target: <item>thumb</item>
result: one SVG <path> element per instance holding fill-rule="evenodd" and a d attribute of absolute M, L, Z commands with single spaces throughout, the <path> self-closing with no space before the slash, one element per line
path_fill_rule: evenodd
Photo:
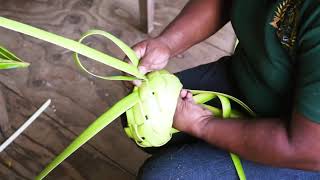
<path fill-rule="evenodd" d="M 139 68 L 138 66 L 140 72 L 144 74 L 148 73 L 154 70 L 157 70 L 154 67 L 154 63 L 156 59 L 154 58 L 156 58 L 155 54 L 151 52 L 151 53 L 144 54 L 144 56 L 140 59 L 139 66 Z"/>
<path fill-rule="evenodd" d="M 135 52 L 138 58 L 139 60 L 140 58 L 138 69 L 142 74 L 145 74 L 149 72 L 147 66 L 148 68 L 148 63 L 145 57 L 144 58 L 146 51 L 146 46 L 145 42 L 140 42 L 142 43 L 139 43 L 132 48 Z"/>
<path fill-rule="evenodd" d="M 138 67 L 138 69 L 140 73 L 145 74 L 149 72 L 147 68 L 145 66 L 141 65 Z"/>
<path fill-rule="evenodd" d="M 145 55 L 146 51 L 146 44 L 143 40 L 143 42 L 141 42 L 137 44 L 132 47 L 133 51 L 135 52 L 137 57 L 139 58 L 137 59 L 140 59 Z"/>

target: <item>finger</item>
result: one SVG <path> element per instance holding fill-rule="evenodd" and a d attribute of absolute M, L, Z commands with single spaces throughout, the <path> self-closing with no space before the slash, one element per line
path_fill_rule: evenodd
<path fill-rule="evenodd" d="M 187 91 L 186 100 L 190 102 L 194 102 L 192 93 L 189 91 Z"/>
<path fill-rule="evenodd" d="M 141 86 L 142 82 L 141 80 L 133 80 L 132 83 L 136 86 Z"/>
<path fill-rule="evenodd" d="M 144 55 L 146 51 L 146 47 L 143 42 L 141 43 L 140 43 L 132 47 L 132 48 L 135 52 L 139 60 L 140 59 L 144 56 Z"/>
<path fill-rule="evenodd" d="M 141 65 L 138 67 L 139 72 L 143 74 L 149 73 L 148 72 L 148 70 L 145 66 Z"/>
<path fill-rule="evenodd" d="M 199 108 L 200 106 L 201 108 L 205 113 L 206 111 L 206 114 L 211 115 L 213 115 L 213 112 L 211 111 L 206 107 L 202 104 L 199 104 Z"/>
<path fill-rule="evenodd" d="M 147 71 L 145 67 L 141 66 L 139 66 L 138 69 L 140 73 L 145 74 L 147 73 Z M 141 80 L 134 80 L 133 83 L 134 85 L 139 86 L 143 83 L 142 82 Z"/>
<path fill-rule="evenodd" d="M 176 108 L 176 111 L 180 111 L 178 110 L 182 107 L 180 107 L 182 102 L 183 101 L 181 97 L 178 97 Z"/>
<path fill-rule="evenodd" d="M 187 91 L 187 97 L 188 99 L 192 99 L 192 93 L 189 91 Z"/>
<path fill-rule="evenodd" d="M 151 72 L 153 70 L 151 66 L 152 66 L 152 59 L 151 59 L 148 57 L 143 57 L 140 61 L 138 68 L 139 72 L 142 72 L 140 73 L 145 74 Z"/>
<path fill-rule="evenodd" d="M 148 73 L 149 72 L 151 71 L 163 69 L 166 65 L 168 61 L 169 56 L 163 53 L 156 51 L 150 51 L 143 57 L 142 58 L 140 62 L 140 66 L 142 66 L 146 67 Z"/>
<path fill-rule="evenodd" d="M 162 69 L 163 67 L 163 66 L 160 60 L 163 58 L 161 54 L 160 52 L 160 54 L 154 51 L 148 51 L 141 59 L 139 65 L 140 66 L 145 68 L 145 72 L 147 73 L 152 71 Z"/>
<path fill-rule="evenodd" d="M 146 45 L 143 41 L 142 43 L 140 43 L 133 47 L 133 49 L 135 52 L 137 56 L 140 60 L 139 64 L 138 69 L 140 73 L 145 74 L 151 71 L 150 67 L 152 66 L 148 64 L 150 64 L 149 61 L 150 58 L 146 57 L 145 58 L 146 48 L 147 50 Z"/>
<path fill-rule="evenodd" d="M 138 59 L 142 59 L 140 58 L 143 57 L 146 48 L 145 47 L 144 42 L 140 42 L 142 43 L 139 43 L 133 46 L 132 48 L 136 55 Z M 132 84 L 136 86 L 140 86 L 142 84 L 141 80 L 135 80 L 130 82 L 132 83 Z M 133 64 L 130 59 L 126 56 L 124 60 L 129 64 Z M 142 74 L 145 74 L 145 71 L 142 67 L 142 70 L 139 69 L 139 66 L 138 69 Z"/>
<path fill-rule="evenodd" d="M 188 92 L 187 90 L 183 89 L 182 89 L 180 93 L 180 97 L 184 99 L 186 96 Z"/>
<path fill-rule="evenodd" d="M 142 82 L 140 81 L 142 80 L 136 80 L 132 81 L 124 81 L 125 86 L 130 89 L 134 88 L 132 87 L 133 85 L 138 86 L 140 86 Z M 127 55 L 124 59 L 124 61 L 131 65 L 132 65 L 132 62 L 128 58 Z M 127 73 L 125 73 L 126 75 L 131 76 L 133 76 Z"/>

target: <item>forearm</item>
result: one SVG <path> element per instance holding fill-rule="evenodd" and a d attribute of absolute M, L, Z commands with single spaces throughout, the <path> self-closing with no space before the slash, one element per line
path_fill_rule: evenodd
<path fill-rule="evenodd" d="M 206 141 L 211 144 L 239 155 L 246 159 L 265 164 L 282 167 L 303 169 L 310 170 L 319 170 L 319 166 L 318 161 L 314 161 L 318 155 L 310 152 L 310 147 L 305 146 L 293 138 L 293 134 L 289 133 L 283 121 L 276 119 L 246 120 L 233 120 L 211 119 L 213 120 L 204 121 L 202 125 L 192 131 L 192 134 Z M 309 147 L 309 151 L 305 149 Z"/>
<path fill-rule="evenodd" d="M 210 36 L 219 30 L 229 19 L 229 13 L 231 6 L 230 0 L 225 1 L 221 0 L 191 0 L 184 8 L 181 12 L 171 24 L 162 32 L 158 38 L 165 42 L 170 48 L 172 56 L 182 52 L 190 47 L 195 44 L 202 41 Z"/>

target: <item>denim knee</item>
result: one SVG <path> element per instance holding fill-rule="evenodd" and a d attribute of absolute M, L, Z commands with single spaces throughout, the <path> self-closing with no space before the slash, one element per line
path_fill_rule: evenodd
<path fill-rule="evenodd" d="M 140 170 L 138 179 L 145 180 L 213 180 L 217 179 L 230 180 L 234 180 L 238 178 L 235 168 L 228 152 L 220 150 L 205 143 L 200 142 L 198 143 L 188 144 L 178 147 L 173 147 L 159 154 L 153 156 L 146 161 Z M 283 168 L 278 168 L 264 165 L 248 161 L 242 159 L 242 163 L 247 179 L 259 180 L 280 179 L 284 179 L 288 180 L 295 179 L 307 180 L 320 179 L 320 172 L 314 172 Z"/>
<path fill-rule="evenodd" d="M 169 149 L 161 154 L 155 155 L 147 160 L 141 168 L 137 179 L 144 180 L 176 180 L 178 179 L 183 180 L 196 179 L 200 180 L 215 179 L 237 179 L 236 173 L 228 153 L 225 152 L 212 147 L 204 143 L 196 143 L 192 144 L 187 144 L 180 147 L 174 147 Z"/>

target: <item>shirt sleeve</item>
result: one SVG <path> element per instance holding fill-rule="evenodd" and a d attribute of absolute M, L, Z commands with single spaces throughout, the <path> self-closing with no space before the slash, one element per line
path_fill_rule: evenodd
<path fill-rule="evenodd" d="M 315 122 L 320 123 L 320 13 L 319 0 L 316 6 L 310 6 L 306 10 L 302 15 L 300 19 L 301 23 L 298 34 L 297 48 L 296 61 L 295 67 L 296 71 L 295 77 L 296 81 L 295 108 L 298 112 L 311 120 Z"/>

